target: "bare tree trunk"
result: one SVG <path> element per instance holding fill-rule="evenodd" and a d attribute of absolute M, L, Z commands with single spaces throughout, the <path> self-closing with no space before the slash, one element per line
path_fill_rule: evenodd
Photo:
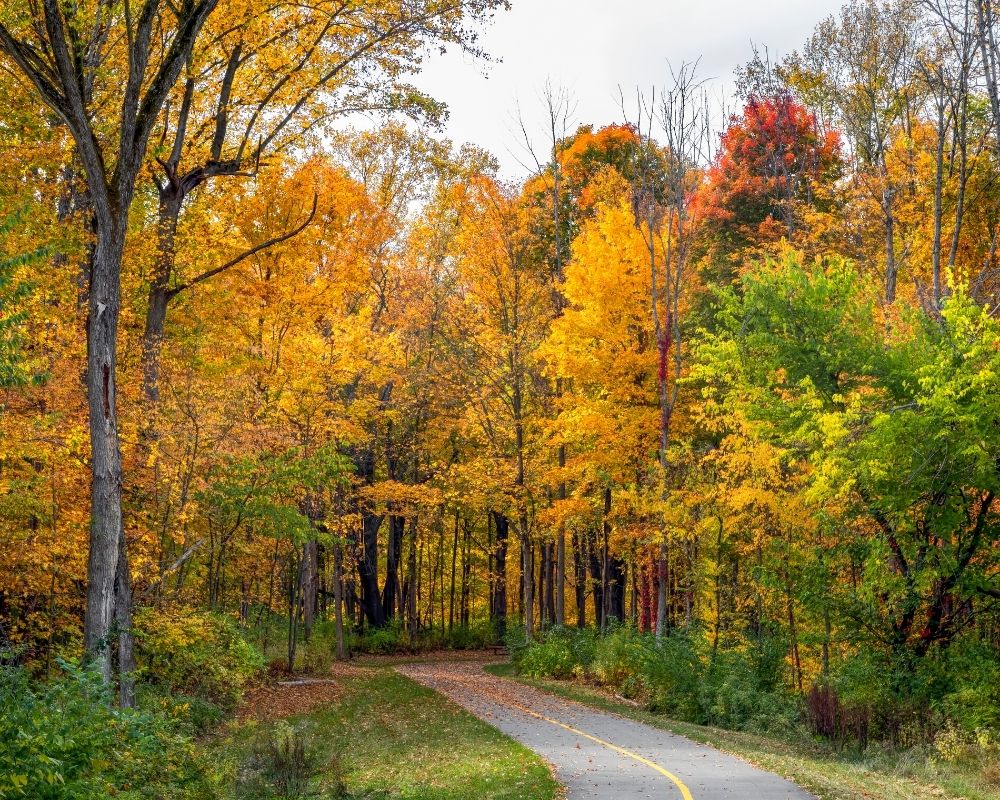
<path fill-rule="evenodd" d="M 592 589 L 592 596 L 594 612 L 595 624 L 601 632 L 605 629 L 605 604 L 604 591 L 605 585 L 602 553 L 604 548 L 598 547 L 597 532 L 590 527 L 588 535 L 588 551 L 590 567 L 590 582 Z"/>
<path fill-rule="evenodd" d="M 659 550 L 656 566 L 658 579 L 657 586 L 657 598 L 655 630 L 656 639 L 661 639 L 666 632 L 669 611 L 668 604 L 668 560 L 669 554 L 668 545 L 664 540 L 658 544 Z"/>
<path fill-rule="evenodd" d="M 158 403 L 160 394 L 159 388 L 161 352 L 166 320 L 170 283 L 173 273 L 176 248 L 176 232 L 183 199 L 181 189 L 173 182 L 169 182 L 159 190 L 157 237 L 158 248 L 149 291 L 146 319 L 142 342 L 143 395 L 152 404 Z"/>
<path fill-rule="evenodd" d="M 317 542 L 313 540 L 303 545 L 303 580 L 302 593 L 303 615 L 303 630 L 305 639 L 307 643 L 311 637 L 316 607 L 318 572 L 318 555 Z"/>
<path fill-rule="evenodd" d="M 288 614 L 287 641 L 287 671 L 293 674 L 297 647 L 297 640 L 299 605 L 299 600 L 302 583 L 302 565 L 296 563 L 296 548 L 292 548 L 289 558 Z"/>
<path fill-rule="evenodd" d="M 977 20 L 976 32 L 993 121 L 993 131 L 997 141 L 997 152 L 1000 153 L 1000 65 L 998 57 L 998 45 L 996 33 L 996 21 L 994 4 L 985 0 L 976 0 Z"/>
<path fill-rule="evenodd" d="M 374 627 L 382 627 L 386 622 L 378 585 L 378 533 L 384 517 L 364 512 L 362 518 L 361 545 L 358 549 L 357 568 L 361 591 L 361 604 L 369 623 Z"/>
<path fill-rule="evenodd" d="M 803 679 L 796 623 L 794 612 L 794 603 L 791 588 L 789 587 L 786 592 L 787 602 L 787 613 L 793 660 L 796 684 L 800 693 L 803 691 Z"/>
<path fill-rule="evenodd" d="M 895 252 L 895 226 L 893 189 L 887 187 L 884 191 L 882 202 L 884 218 L 886 263 L 885 278 L 885 291 L 887 304 L 891 304 L 895 301 L 896 292 L 898 267 Z"/>
<path fill-rule="evenodd" d="M 943 295 L 942 278 L 943 196 L 945 140 L 947 135 L 945 117 L 945 88 L 942 84 L 940 88 L 941 95 L 937 100 L 937 117 L 933 219 L 932 264 L 932 293 L 933 308 L 936 313 L 940 308 Z"/>

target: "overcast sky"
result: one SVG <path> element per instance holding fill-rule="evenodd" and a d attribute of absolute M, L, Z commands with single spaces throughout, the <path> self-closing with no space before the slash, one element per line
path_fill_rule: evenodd
<path fill-rule="evenodd" d="M 547 78 L 572 92 L 576 101 L 575 122 L 601 125 L 621 120 L 619 85 L 627 91 L 663 84 L 668 65 L 701 58 L 699 75 L 731 95 L 733 70 L 751 56 L 753 42 L 780 56 L 799 48 L 819 21 L 839 9 L 843 0 L 512 0 L 513 9 L 499 14 L 480 39 L 483 48 L 503 61 L 486 65 L 457 53 L 429 56 L 424 73 L 415 81 L 424 90 L 448 104 L 451 116 L 446 132 L 456 143 L 473 142 L 498 156 L 504 176 L 513 177 L 524 172 L 517 159 L 526 159 L 514 118 L 518 103 L 527 122 L 541 136 L 544 115 L 539 96 Z"/>

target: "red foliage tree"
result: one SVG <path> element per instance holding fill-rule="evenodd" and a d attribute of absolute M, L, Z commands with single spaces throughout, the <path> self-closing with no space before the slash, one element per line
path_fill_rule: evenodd
<path fill-rule="evenodd" d="M 792 239 L 801 225 L 801 208 L 823 203 L 815 189 L 832 184 L 839 177 L 842 165 L 840 139 L 836 132 L 821 133 L 814 114 L 786 93 L 771 97 L 749 97 L 741 116 L 734 116 L 722 138 L 720 152 L 708 172 L 704 195 L 704 217 L 713 227 L 721 245 L 731 251 L 751 245 L 776 241 L 783 236 Z"/>

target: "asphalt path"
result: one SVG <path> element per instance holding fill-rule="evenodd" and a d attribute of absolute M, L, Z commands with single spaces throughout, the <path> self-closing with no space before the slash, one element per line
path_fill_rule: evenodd
<path fill-rule="evenodd" d="M 485 672 L 478 663 L 444 661 L 396 667 L 400 673 L 440 692 L 481 719 L 533 750 L 552 765 L 557 780 L 565 787 L 567 800 L 637 800 L 649 798 L 671 800 L 812 800 L 816 798 L 781 777 L 759 769 L 738 758 L 661 729 L 603 712 Z"/>

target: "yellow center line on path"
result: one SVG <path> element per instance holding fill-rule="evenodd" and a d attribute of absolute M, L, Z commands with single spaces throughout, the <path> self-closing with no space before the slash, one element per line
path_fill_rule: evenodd
<path fill-rule="evenodd" d="M 549 718 L 517 703 L 509 703 L 515 707 L 533 717 L 559 727 L 636 761 L 650 768 L 669 779 L 680 791 L 683 800 L 694 800 L 693 796 L 688 788 L 680 778 L 654 762 L 628 750 L 601 739 L 557 720 Z"/>

